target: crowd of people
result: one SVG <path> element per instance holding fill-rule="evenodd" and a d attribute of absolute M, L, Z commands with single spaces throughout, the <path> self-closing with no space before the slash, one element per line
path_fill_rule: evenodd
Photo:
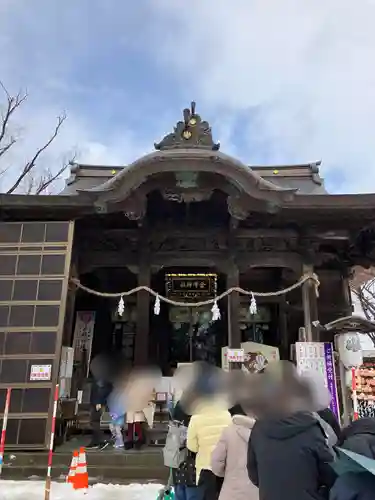
<path fill-rule="evenodd" d="M 352 422 L 347 428 L 341 429 L 337 418 L 329 408 L 329 395 L 323 385 L 317 390 L 316 382 L 298 376 L 292 364 L 280 363 L 258 374 L 249 376 L 239 371 L 230 378 L 232 386 L 224 390 L 221 383 L 209 382 L 208 368 L 198 370 L 193 384 L 183 392 L 171 415 L 172 420 L 186 428 L 186 440 L 178 445 L 183 452 L 179 465 L 172 468 L 171 483 L 174 487 L 175 500 L 375 500 L 375 476 L 363 469 L 353 471 L 343 463 L 338 453 L 341 449 L 348 450 L 370 459 L 375 459 L 375 419 L 367 418 Z"/>
<path fill-rule="evenodd" d="M 375 418 L 364 418 L 353 422 L 342 430 L 337 418 L 329 408 L 330 396 L 322 380 L 298 376 L 293 363 L 281 362 L 270 364 L 259 373 L 251 374 L 238 370 L 228 373 L 200 361 L 176 375 L 176 384 L 180 386 L 178 399 L 170 409 L 171 424 L 164 451 L 164 464 L 170 468 L 170 480 L 160 494 L 160 499 L 169 497 L 173 487 L 175 500 L 375 500 L 375 475 L 362 467 L 352 468 L 344 461 L 342 452 L 346 450 L 375 461 Z M 143 444 L 142 423 L 156 380 L 161 374 L 156 370 L 124 371 L 119 363 L 95 357 L 90 368 L 95 382 L 91 392 L 92 447 L 104 448 L 110 443 L 116 448 L 129 448 Z M 100 419 L 104 405 L 110 411 L 112 440 L 105 440 L 100 427 Z"/>
<path fill-rule="evenodd" d="M 143 424 L 146 420 L 154 386 L 161 374 L 154 367 L 147 370 L 130 370 L 124 366 L 121 359 L 112 354 L 106 353 L 93 358 L 90 367 L 92 379 L 90 398 L 90 417 L 92 432 L 91 441 L 86 448 L 102 450 L 112 445 L 115 449 L 138 449 L 145 443 L 144 428 Z M 111 419 L 109 426 L 112 436 L 109 440 L 101 428 L 101 421 L 103 413 L 107 408 Z"/>

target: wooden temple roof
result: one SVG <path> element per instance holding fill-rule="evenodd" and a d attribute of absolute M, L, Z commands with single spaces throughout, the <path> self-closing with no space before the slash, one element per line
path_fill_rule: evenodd
<path fill-rule="evenodd" d="M 135 193 L 140 187 L 151 179 L 161 174 L 171 175 L 175 173 L 198 172 L 203 176 L 220 177 L 225 178 L 231 186 L 228 190 L 229 196 L 236 200 L 242 196 L 242 203 L 246 205 L 252 197 L 260 203 L 264 200 L 262 212 L 268 213 L 268 208 L 272 205 L 285 214 L 296 213 L 301 217 L 315 213 L 315 216 L 340 217 L 344 215 L 350 219 L 372 220 L 375 206 L 375 194 L 352 194 L 344 195 L 328 194 L 319 173 L 320 162 L 292 165 L 250 166 L 219 151 L 220 144 L 214 142 L 209 124 L 196 113 L 194 102 L 189 109 L 183 110 L 183 120 L 179 121 L 172 132 L 155 145 L 155 151 L 138 159 L 127 166 L 106 166 L 79 164 L 72 165 L 70 176 L 63 191 L 59 195 L 45 196 L 0 194 L 0 214 L 23 211 L 28 209 L 35 214 L 41 211 L 46 214 L 51 211 L 74 215 L 97 212 L 99 203 L 118 202 L 121 196 L 125 199 Z M 249 213 L 255 210 L 250 206 Z"/>

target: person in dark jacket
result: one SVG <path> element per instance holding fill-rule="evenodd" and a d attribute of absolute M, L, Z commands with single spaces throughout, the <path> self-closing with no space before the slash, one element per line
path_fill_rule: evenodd
<path fill-rule="evenodd" d="M 329 500 L 374 500 L 375 496 L 375 477 L 370 473 L 363 472 L 365 473 L 348 473 L 341 476 L 338 479 L 335 483 L 330 492 Z"/>
<path fill-rule="evenodd" d="M 92 431 L 92 437 L 87 449 L 93 449 L 97 448 L 104 449 L 109 443 L 105 440 L 104 435 L 100 427 L 101 414 L 107 402 L 107 400 L 112 390 L 112 383 L 108 381 L 110 379 L 108 369 L 108 365 L 109 361 L 107 357 L 99 355 L 91 361 L 90 369 L 93 379 L 91 388 L 90 401 L 90 420 Z"/>
<path fill-rule="evenodd" d="M 361 418 L 361 419 L 354 421 L 345 428 L 342 432 L 341 439 L 339 443 L 341 447 L 353 452 L 363 455 L 371 459 L 375 459 L 375 418 Z"/>
<path fill-rule="evenodd" d="M 178 469 L 172 469 L 172 475 L 175 494 L 175 500 L 199 500 L 199 489 L 196 484 L 195 455 L 188 450 L 186 459 L 179 467 Z M 188 427 L 191 417 L 184 411 L 180 402 L 178 402 L 172 412 L 172 419 L 182 424 L 183 426 Z"/>
<path fill-rule="evenodd" d="M 92 386 L 90 398 L 90 419 L 92 430 L 92 438 L 90 444 L 85 448 L 92 449 L 98 448 L 103 449 L 109 444 L 105 439 L 104 434 L 100 427 L 101 416 L 103 409 L 112 390 L 112 385 L 107 382 L 99 380 L 94 380 Z"/>
<path fill-rule="evenodd" d="M 259 418 L 254 425 L 248 447 L 248 458 L 247 467 L 250 480 L 259 488 L 259 500 L 320 500 L 326 498 L 326 492 L 332 485 L 336 477 L 329 464 L 334 458 L 333 454 L 327 443 L 325 434 L 319 422 L 312 413 L 304 412 L 297 412 L 289 415 Z"/>
<path fill-rule="evenodd" d="M 339 444 L 343 448 L 371 459 L 375 459 L 375 418 L 363 418 L 349 424 L 342 432 Z M 375 477 L 370 473 L 364 472 L 362 473 L 348 473 L 343 475 L 338 478 L 333 487 L 330 494 L 330 500 L 373 500 L 375 497 Z"/>

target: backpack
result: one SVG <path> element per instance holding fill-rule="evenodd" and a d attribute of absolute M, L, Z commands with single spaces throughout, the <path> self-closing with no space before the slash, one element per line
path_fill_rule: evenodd
<path fill-rule="evenodd" d="M 165 445 L 163 449 L 163 453 L 164 465 L 169 468 L 176 469 L 186 460 L 187 452 L 186 444 L 187 432 L 187 427 L 183 425 L 176 421 L 170 422 L 167 436 Z"/>

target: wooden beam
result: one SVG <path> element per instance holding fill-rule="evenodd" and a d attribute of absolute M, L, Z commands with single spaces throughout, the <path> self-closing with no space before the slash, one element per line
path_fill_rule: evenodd
<path fill-rule="evenodd" d="M 211 252 L 213 251 L 172 251 L 170 252 L 159 252 L 155 253 L 150 256 L 150 264 L 153 266 L 176 266 L 180 265 L 189 266 L 210 266 L 215 267 L 221 272 L 225 272 L 225 268 L 228 254 L 224 251 Z M 242 273 L 249 269 L 259 267 L 272 267 L 287 268 L 293 270 L 297 276 L 302 266 L 302 258 L 297 252 L 241 252 L 237 254 L 238 267 Z M 111 268 L 120 268 L 126 266 L 137 266 L 139 262 L 139 257 L 133 252 L 126 251 L 122 252 L 118 251 L 93 251 L 79 254 L 79 267 L 81 275 L 102 267 Z"/>

